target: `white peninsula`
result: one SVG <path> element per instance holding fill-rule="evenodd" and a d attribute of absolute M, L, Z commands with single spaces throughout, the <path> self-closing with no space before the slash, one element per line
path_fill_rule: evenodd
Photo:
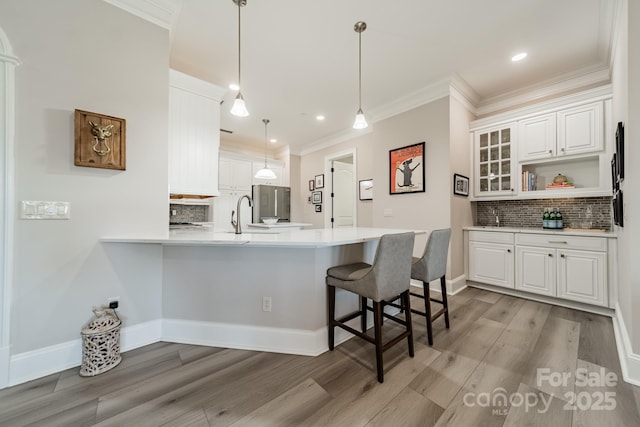
<path fill-rule="evenodd" d="M 161 340 L 175 342 L 306 355 L 318 355 L 327 350 L 326 269 L 336 265 L 360 261 L 371 262 L 381 235 L 410 231 L 401 229 L 356 228 L 295 230 L 283 233 L 250 233 L 237 234 L 200 228 L 172 230 L 161 235 L 106 237 L 101 240 L 107 244 L 162 244 L 162 325 Z M 358 305 L 357 296 L 346 292 L 338 292 L 336 305 L 339 313 L 355 309 Z M 425 231 L 416 231 L 415 254 L 421 254 L 426 240 Z"/>

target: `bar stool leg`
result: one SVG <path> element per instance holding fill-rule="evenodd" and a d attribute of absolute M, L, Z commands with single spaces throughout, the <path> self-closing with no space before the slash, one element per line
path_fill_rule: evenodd
<path fill-rule="evenodd" d="M 328 294 L 328 321 L 328 346 L 330 351 L 334 351 L 334 332 L 335 310 L 335 287 L 327 284 Z"/>
<path fill-rule="evenodd" d="M 363 333 L 366 332 L 367 328 L 367 298 L 365 297 L 361 297 L 360 305 L 361 313 L 361 330 Z"/>
<path fill-rule="evenodd" d="M 413 335 L 411 314 L 410 301 L 410 295 L 408 290 L 403 293 L 403 305 L 405 309 L 405 316 L 406 328 L 408 335 L 407 340 L 408 338 L 408 349 L 410 357 L 414 357 L 414 350 Z"/>
<path fill-rule="evenodd" d="M 373 301 L 374 321 L 375 344 L 376 350 L 376 355 L 377 375 L 379 383 L 383 383 L 383 360 L 382 355 L 383 351 L 382 336 L 382 308 L 383 306 L 381 302 Z"/>
<path fill-rule="evenodd" d="M 442 299 L 444 310 L 445 324 L 447 329 L 449 329 L 449 318 L 448 305 L 447 298 L 446 285 L 446 281 L 445 276 L 440 277 L 441 285 Z"/>
<path fill-rule="evenodd" d="M 425 309 L 425 314 L 427 330 L 428 343 L 431 347 L 433 344 L 432 319 L 431 311 L 430 298 L 430 292 L 429 283 L 423 281 L 423 290 Z"/>

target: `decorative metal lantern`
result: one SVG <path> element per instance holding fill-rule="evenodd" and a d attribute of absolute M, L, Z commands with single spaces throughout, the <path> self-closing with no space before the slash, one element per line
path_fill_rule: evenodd
<path fill-rule="evenodd" d="M 80 372 L 80 376 L 94 376 L 105 372 L 117 366 L 122 360 L 120 353 L 120 330 L 121 322 L 114 310 L 102 307 L 97 308 L 93 307 L 94 317 L 83 328 L 81 332 L 83 343 L 83 358 Z"/>

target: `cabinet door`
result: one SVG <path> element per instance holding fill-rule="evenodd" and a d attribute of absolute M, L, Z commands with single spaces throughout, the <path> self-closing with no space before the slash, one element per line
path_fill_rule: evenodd
<path fill-rule="evenodd" d="M 472 241 L 469 244 L 469 280 L 510 288 L 514 288 L 514 262 L 513 245 L 498 244 Z"/>
<path fill-rule="evenodd" d="M 516 273 L 516 277 L 515 288 L 524 291 L 556 297 L 556 250 L 536 247 L 516 246 L 516 259 L 515 263 Z"/>
<path fill-rule="evenodd" d="M 598 252 L 571 250 L 558 250 L 559 257 L 558 272 L 558 297 L 581 302 L 603 306 L 607 306 L 606 277 L 606 253 Z"/>
<path fill-rule="evenodd" d="M 522 120 L 518 122 L 519 157 L 520 161 L 524 161 L 549 158 L 555 156 L 556 144 L 556 113 L 545 115 Z"/>
<path fill-rule="evenodd" d="M 221 190 L 225 189 L 235 189 L 234 168 L 234 160 L 225 158 L 219 158 L 219 186 Z"/>
<path fill-rule="evenodd" d="M 250 161 L 242 160 L 235 160 L 235 187 L 237 190 L 245 193 L 251 195 L 251 187 L 253 182 L 252 165 Z"/>
<path fill-rule="evenodd" d="M 593 152 L 602 150 L 603 146 L 603 111 L 602 102 L 596 102 L 558 112 L 558 156 L 579 154 Z"/>
<path fill-rule="evenodd" d="M 481 131 L 476 131 L 474 135 L 474 158 L 475 170 L 474 191 L 476 196 L 509 195 L 515 194 L 514 187 L 514 177 L 516 173 L 513 162 L 515 143 L 515 133 L 516 125 L 512 124 Z"/>
<path fill-rule="evenodd" d="M 222 158 L 221 156 L 219 163 L 219 185 L 221 189 L 225 189 L 241 191 L 250 193 L 252 182 L 252 169 L 250 161 L 230 158 Z"/>

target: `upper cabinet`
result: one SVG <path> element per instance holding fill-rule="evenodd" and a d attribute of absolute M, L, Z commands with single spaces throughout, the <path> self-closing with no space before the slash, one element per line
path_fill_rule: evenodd
<path fill-rule="evenodd" d="M 520 162 L 542 159 L 552 159 L 558 157 L 575 155 L 596 152 L 603 149 L 603 102 L 599 101 L 576 107 L 561 110 L 553 113 L 538 115 L 518 121 L 519 137 L 519 158 Z"/>
<path fill-rule="evenodd" d="M 476 131 L 474 138 L 474 153 L 476 177 L 474 185 L 475 195 L 480 196 L 512 195 L 514 191 L 514 164 L 513 159 L 514 151 L 515 123 L 511 123 Z"/>
<path fill-rule="evenodd" d="M 493 198 L 506 199 L 603 196 L 611 194 L 610 164 L 612 153 L 611 98 L 610 89 L 600 88 L 478 120 L 471 122 L 474 198 Z M 567 176 L 570 185 L 562 186 L 552 185 L 557 174 Z"/>
<path fill-rule="evenodd" d="M 226 90 L 175 70 L 170 70 L 169 107 L 169 188 L 171 194 L 199 196 L 215 196 L 219 194 L 218 185 L 218 155 L 220 139 L 220 102 Z"/>

